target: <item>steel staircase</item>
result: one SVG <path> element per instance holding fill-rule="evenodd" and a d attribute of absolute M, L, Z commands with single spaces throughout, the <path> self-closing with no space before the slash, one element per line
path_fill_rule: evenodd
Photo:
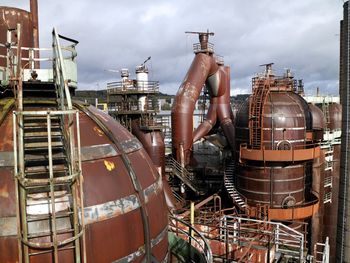
<path fill-rule="evenodd" d="M 166 172 L 168 172 L 172 175 L 177 177 L 178 178 L 188 187 L 198 195 L 202 194 L 201 193 L 198 188 L 197 188 L 193 182 L 192 178 L 191 180 L 192 175 L 188 170 L 180 165 L 173 157 L 169 156 L 166 159 Z"/>
<path fill-rule="evenodd" d="M 225 187 L 230 196 L 235 204 L 243 211 L 247 208 L 247 205 L 245 201 L 243 196 L 237 191 L 234 185 L 234 172 L 235 166 L 234 162 L 232 162 L 226 167 L 225 172 L 225 180 L 224 178 Z"/>
<path fill-rule="evenodd" d="M 64 61 L 58 35 L 54 29 L 53 34 L 53 81 L 42 81 L 34 79 L 22 81 L 22 70 L 18 70 L 17 101 L 17 109 L 13 114 L 15 174 L 16 181 L 19 252 L 19 262 L 35 262 L 39 257 L 43 257 L 52 262 L 64 262 L 59 253 L 64 250 L 65 257 L 70 256 L 74 262 L 86 262 L 84 235 L 83 199 L 81 165 L 80 155 L 79 118 L 78 111 L 73 110 L 69 92 L 68 82 L 65 76 Z"/>
<path fill-rule="evenodd" d="M 269 87 L 266 83 L 264 79 L 259 79 L 258 77 L 253 79 L 253 94 L 250 101 L 249 116 L 250 140 L 250 142 L 252 149 L 261 149 L 262 143 L 261 144 L 262 138 L 262 117 L 265 101 L 269 92 Z"/>

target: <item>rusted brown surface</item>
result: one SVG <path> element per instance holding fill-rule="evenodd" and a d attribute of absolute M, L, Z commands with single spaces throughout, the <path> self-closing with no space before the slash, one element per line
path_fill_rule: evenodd
<path fill-rule="evenodd" d="M 0 126 L 1 141 L 0 146 L 0 151 L 7 151 L 5 152 L 13 151 L 13 133 L 12 118 L 12 114 L 8 114 L 5 118 L 4 122 Z"/>
<path fill-rule="evenodd" d="M 326 120 L 324 115 L 320 108 L 312 104 L 309 104 L 310 111 L 312 116 L 312 122 L 313 138 L 314 140 L 318 140 L 319 141 L 323 139 L 323 132 L 326 127 Z"/>
<path fill-rule="evenodd" d="M 132 132 L 140 141 L 144 147 L 149 156 L 161 175 L 164 175 L 165 163 L 165 146 L 163 136 L 161 132 L 162 131 L 153 131 L 145 132 L 140 129 L 140 125 L 139 120 L 134 120 L 132 123 Z"/>
<path fill-rule="evenodd" d="M 16 8 L 0 6 L 0 43 L 5 44 L 7 41 L 7 29 L 14 29 L 17 27 L 17 23 L 21 24 L 22 33 L 21 35 L 22 47 L 34 47 L 34 41 L 33 28 L 34 28 L 32 16 L 30 12 Z M 0 66 L 6 66 L 6 59 L 2 58 L 0 60 Z M 2 47 L 0 49 L 0 54 L 6 56 L 6 49 Z M 12 33 L 12 42 L 16 43 L 17 37 Z M 28 57 L 28 51 L 23 51 L 22 57 Z M 23 61 L 22 64 L 23 68 L 27 63 L 27 61 Z"/>
<path fill-rule="evenodd" d="M 324 227 L 323 232 L 323 241 L 327 236 L 329 237 L 330 251 L 330 262 L 336 262 L 336 245 L 337 225 L 336 223 L 338 219 L 338 201 L 339 187 L 340 165 L 340 161 L 341 145 L 337 144 L 333 145 L 334 149 L 333 156 L 333 171 L 331 172 L 332 180 L 332 190 L 331 188 L 332 196 L 332 202 L 324 204 L 324 209 L 327 213 L 324 213 L 323 223 Z"/>
<path fill-rule="evenodd" d="M 312 188 L 319 196 L 319 200 L 325 200 L 324 199 L 325 188 L 324 186 L 325 180 L 324 182 L 325 176 L 325 150 L 323 149 L 320 157 L 314 160 L 312 170 Z M 313 252 L 314 244 L 324 242 L 323 235 L 323 229 L 324 231 L 323 222 L 323 218 L 325 210 L 324 209 L 324 203 L 321 201 L 319 203 L 319 208 L 318 212 L 314 214 L 311 220 L 311 248 Z"/>
<path fill-rule="evenodd" d="M 272 207 L 283 207 L 283 201 L 290 196 L 295 199 L 295 204 L 300 204 L 304 202 L 305 198 L 304 193 L 305 169 L 303 165 L 299 165 L 282 167 L 273 167 L 245 166 L 244 164 L 240 164 L 236 170 L 237 186 L 238 191 L 246 197 L 250 205 L 261 203 L 268 204 Z"/>
<path fill-rule="evenodd" d="M 270 219 L 279 220 L 298 220 L 312 217 L 319 209 L 318 198 L 311 194 L 312 190 L 312 169 L 309 164 L 318 159 L 321 164 L 325 159 L 318 144 L 314 144 L 323 137 L 324 119 L 323 114 L 317 109 L 311 109 L 305 100 L 298 94 L 294 92 L 292 79 L 288 77 L 280 78 L 275 77 L 269 70 L 257 80 L 263 81 L 264 85 L 253 86 L 253 94 L 247 101 L 242 104 L 237 113 L 235 123 L 237 143 L 236 152 L 239 156 L 236 160 L 236 175 L 235 182 L 238 192 L 242 194 L 252 209 L 259 204 L 265 204 L 270 207 L 268 213 Z M 315 131 L 320 132 L 319 136 L 315 136 Z M 261 93 L 256 91 L 262 89 Z"/>
<path fill-rule="evenodd" d="M 115 148 L 112 155 L 108 150 L 105 157 L 102 151 L 95 155 L 89 153 L 89 158 L 85 158 L 82 165 L 84 180 L 84 217 L 87 224 L 86 232 L 87 258 L 89 262 L 111 262 L 134 255 L 133 262 L 140 262 L 145 258 L 144 248 L 145 244 L 144 233 L 144 223 L 142 219 L 141 207 L 143 206 L 147 214 L 149 231 L 152 253 L 159 262 L 163 260 L 168 251 L 168 244 L 166 232 L 167 224 L 167 211 L 161 178 L 148 155 L 139 142 L 117 122 L 107 115 L 91 107 L 89 113 L 92 118 L 95 113 L 106 123 L 111 134 L 120 143 L 117 148 L 94 120 L 84 113 L 80 112 L 81 143 L 83 147 L 106 145 L 111 145 Z M 0 224 L 5 223 L 11 225 L 7 232 L 0 231 L 0 262 L 18 262 L 18 246 L 16 236 L 16 220 L 13 175 L 13 167 L 0 166 Z M 1 144 L 0 152 L 12 151 L 12 119 L 10 115 L 0 127 L 4 138 L 9 141 L 8 145 Z M 73 262 L 72 250 L 63 250 L 59 252 L 59 262 Z M 130 176 L 130 167 L 132 167 L 136 179 L 142 188 L 140 192 L 136 192 Z M 51 262 L 52 258 L 50 254 L 34 257 L 32 262 Z M 131 166 L 127 167 L 121 157 L 122 151 L 130 162 Z M 41 229 L 33 224 L 32 229 L 36 231 Z M 140 254 L 134 253 L 141 250 Z M 61 239 L 65 235 L 60 235 Z"/>
<path fill-rule="evenodd" d="M 180 150 L 180 145 L 183 144 L 185 163 L 189 163 L 190 157 L 190 151 L 193 139 L 193 115 L 195 104 L 199 97 L 201 91 L 208 77 L 214 74 L 218 71 L 218 67 L 213 56 L 202 53 L 198 53 L 195 57 L 176 95 L 172 109 L 172 137 L 173 153 L 176 159 L 179 161 L 181 157 Z"/>
<path fill-rule="evenodd" d="M 320 108 L 316 106 L 313 104 L 309 104 L 310 112 L 311 110 L 312 120 L 312 129 L 315 130 L 322 130 L 326 128 L 326 120 L 324 115 Z"/>
<path fill-rule="evenodd" d="M 341 129 L 342 113 L 342 107 L 340 104 L 336 103 L 333 103 L 329 105 L 329 127 L 328 127 L 331 131 L 335 130 L 339 130 Z"/>
<path fill-rule="evenodd" d="M 282 221 L 295 220 L 300 220 L 312 217 L 318 211 L 319 207 L 319 201 L 310 204 L 306 204 L 300 207 L 296 207 L 284 209 L 278 208 L 269 208 L 268 213 L 269 220 L 278 220 Z"/>
<path fill-rule="evenodd" d="M 293 92 L 270 92 L 265 105 L 264 108 L 262 123 L 263 133 L 262 139 L 263 145 L 267 149 L 277 149 L 282 141 L 287 141 L 293 146 L 305 144 L 305 137 L 306 127 L 305 114 L 301 100 L 304 99 L 297 97 Z"/>
<path fill-rule="evenodd" d="M 15 215 L 16 211 L 16 202 L 14 184 L 13 172 L 13 168 L 11 167 L 4 167 L 0 168 L 0 207 L 3 209 L 0 209 L 0 218 L 7 217 Z"/>
<path fill-rule="evenodd" d="M 152 161 L 160 175 L 163 177 L 163 182 L 165 198 L 166 198 L 167 205 L 170 209 L 174 209 L 178 206 L 176 201 L 169 186 L 168 182 L 165 177 L 165 148 L 164 139 L 163 135 L 161 131 L 144 131 L 140 129 L 140 125 L 139 120 L 134 120 L 132 123 L 132 133 L 139 139 Z"/>
<path fill-rule="evenodd" d="M 277 162 L 288 162 L 303 161 L 312 160 L 319 157 L 321 150 L 319 146 L 312 148 L 307 149 L 303 149 L 293 148 L 289 150 L 269 150 L 261 149 L 263 150 L 248 149 L 247 146 L 242 146 L 241 144 L 240 155 L 242 160 L 262 161 Z"/>
<path fill-rule="evenodd" d="M 217 65 L 215 59 L 211 54 L 197 53 L 187 74 L 177 93 L 172 109 L 172 128 L 173 126 L 172 137 L 173 153 L 177 161 L 186 165 L 190 162 L 190 158 L 192 143 L 198 140 L 207 134 L 218 121 L 220 124 L 231 148 L 235 149 L 235 132 L 232 119 L 233 115 L 230 103 L 230 67 Z M 193 132 L 193 114 L 194 108 L 204 84 L 207 86 L 211 98 L 207 116 L 203 123 Z M 182 160 L 181 146 L 184 152 L 184 160 Z"/>

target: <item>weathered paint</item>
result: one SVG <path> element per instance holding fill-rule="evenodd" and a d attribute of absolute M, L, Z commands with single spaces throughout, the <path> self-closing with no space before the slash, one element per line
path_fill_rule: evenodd
<path fill-rule="evenodd" d="M 86 235 L 87 257 L 90 262 L 110 262 L 131 254 L 145 244 L 140 209 L 141 203 L 138 201 L 134 202 L 136 193 L 127 168 L 121 160 L 121 152 L 106 135 L 100 136 L 94 131 L 96 123 L 84 113 L 79 112 L 80 119 L 82 154 L 82 170 L 84 178 L 84 200 L 86 219 Z M 120 125 L 107 115 L 102 117 L 109 123 L 111 132 L 119 141 L 122 146 L 121 150 L 127 155 L 135 172 L 135 179 L 142 181 L 140 194 L 143 198 L 143 202 L 149 218 L 151 243 L 167 225 L 167 210 L 160 177 L 155 167 L 140 143 Z M 0 262 L 15 262 L 18 258 L 18 254 L 13 176 L 13 168 L 9 166 L 0 166 L 0 186 L 4 183 L 8 185 L 9 197 L 5 198 L 0 197 L 0 228 L 4 230 L 0 236 Z M 159 262 L 166 262 L 168 247 L 166 238 L 152 248 L 152 253 Z M 61 262 L 72 262 L 72 251 L 63 250 L 58 253 Z M 3 153 L 12 151 L 12 135 L 8 134 L 3 136 L 8 139 L 9 147 L 0 149 Z M 51 262 L 51 254 L 36 256 L 36 262 Z M 44 231 L 46 227 L 34 224 L 30 226 L 32 233 L 39 231 Z M 107 171 L 104 160 L 114 163 L 115 167 L 113 171 Z M 0 129 L 4 130 L 5 126 L 12 127 L 12 121 L 7 117 Z M 65 229 L 65 224 L 63 220 L 60 224 L 59 229 Z M 35 241 L 49 242 L 49 240 L 41 239 Z M 134 261 L 141 261 L 144 255 Z M 129 202 L 116 201 L 121 200 L 125 201 L 125 197 Z"/>

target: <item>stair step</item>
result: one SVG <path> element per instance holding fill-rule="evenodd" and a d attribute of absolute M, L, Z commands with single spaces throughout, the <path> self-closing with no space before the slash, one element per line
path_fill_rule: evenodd
<path fill-rule="evenodd" d="M 41 158 L 39 159 L 35 159 L 25 160 L 25 169 L 31 168 L 32 167 L 43 166 L 47 166 L 49 165 L 49 161 L 48 158 Z M 62 164 L 66 164 L 67 162 L 66 158 L 64 157 L 57 157 L 53 159 L 52 160 L 52 164 L 55 165 Z"/>
<path fill-rule="evenodd" d="M 25 150 L 29 149 L 38 148 L 43 148 L 48 149 L 48 143 L 47 141 L 45 142 L 34 142 L 26 143 L 24 144 Z M 61 141 L 52 141 L 51 143 L 51 147 L 56 147 L 60 146 L 63 147 L 63 142 Z"/>
<path fill-rule="evenodd" d="M 24 139 L 27 140 L 33 139 L 34 140 L 39 140 L 40 138 L 48 140 L 48 136 L 47 132 L 26 132 L 28 133 L 24 133 Z M 62 138 L 63 135 L 62 134 L 60 131 L 53 131 L 55 132 L 51 132 L 51 138 L 58 138 L 58 137 Z"/>
<path fill-rule="evenodd" d="M 42 123 L 47 124 L 47 117 L 45 116 L 34 116 L 36 117 L 31 116 L 27 116 L 23 118 L 24 125 L 25 124 L 34 123 Z M 59 123 L 61 119 L 56 116 L 51 116 L 50 121 L 51 119 L 51 124 L 55 123 Z"/>
<path fill-rule="evenodd" d="M 25 146 L 26 145 L 30 143 L 48 142 L 48 137 L 42 136 L 31 136 L 29 137 L 25 136 L 24 139 Z M 59 135 L 51 136 L 51 142 L 58 142 L 62 141 L 62 136 L 60 133 Z"/>
<path fill-rule="evenodd" d="M 49 167 L 47 166 L 32 166 L 34 167 L 30 167 L 26 168 L 25 173 L 26 173 L 26 177 L 35 176 L 39 174 L 41 175 L 49 173 Z M 53 170 L 54 176 L 57 172 L 57 176 L 60 172 L 61 174 L 63 171 L 67 172 L 68 170 L 67 166 L 62 164 L 54 164 L 53 166 Z"/>
<path fill-rule="evenodd" d="M 48 153 L 47 151 L 44 153 L 29 153 L 25 154 L 25 160 L 31 160 L 44 159 L 48 159 Z M 56 151 L 52 153 L 52 157 L 55 158 L 61 158 L 65 157 L 64 151 Z"/>
<path fill-rule="evenodd" d="M 45 125 L 41 125 L 43 126 L 38 126 L 24 127 L 24 131 L 25 135 L 31 136 L 31 134 L 36 134 L 34 133 L 43 134 L 47 136 L 47 126 Z M 51 132 L 60 132 L 61 130 L 59 126 L 55 126 L 51 127 Z"/>
<path fill-rule="evenodd" d="M 23 125 L 26 130 L 26 128 L 35 127 L 39 127 L 46 128 L 47 131 L 47 123 L 45 122 L 24 122 Z M 61 125 L 57 122 L 53 122 L 52 124 L 51 122 L 51 129 L 54 128 L 59 128 L 60 126 Z"/>
<path fill-rule="evenodd" d="M 43 146 L 41 147 L 25 148 L 24 150 L 25 154 L 29 154 L 36 155 L 34 154 L 41 155 L 48 154 L 48 150 L 47 146 Z M 64 150 L 63 145 L 52 145 L 52 153 L 54 154 L 60 152 L 62 152 Z"/>

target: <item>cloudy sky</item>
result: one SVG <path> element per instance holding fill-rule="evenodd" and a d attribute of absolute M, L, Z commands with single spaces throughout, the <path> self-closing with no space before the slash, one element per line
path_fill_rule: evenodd
<path fill-rule="evenodd" d="M 109 0 L 39 0 L 40 47 L 50 47 L 52 27 L 56 27 L 60 34 L 76 39 L 80 42 L 78 48 L 79 89 L 104 89 L 107 82 L 120 79 L 118 74 L 105 71 L 103 69 L 118 69 L 126 67 L 133 73 L 135 66 L 143 62 L 148 56 L 153 57 L 148 65 L 151 79 L 160 81 L 161 91 L 170 94 L 175 94 L 193 58 L 192 44 L 199 41 L 195 35 L 186 35 L 184 31 L 212 31 L 216 33 L 210 40 L 215 46 L 216 53 L 224 56 L 225 64 L 231 66 L 231 94 L 250 93 L 251 77 L 263 69 L 258 66 L 264 63 L 274 62 L 275 71 L 281 75 L 286 68 L 291 68 L 297 78 L 304 78 L 306 94 L 314 94 L 317 86 L 325 94 L 337 94 L 338 84 L 339 36 L 339 21 L 342 16 L 343 0 L 193 0 L 131 0 L 127 1 Z M 29 10 L 29 0 L 0 0 L 0 5 L 13 6 Z"/>

